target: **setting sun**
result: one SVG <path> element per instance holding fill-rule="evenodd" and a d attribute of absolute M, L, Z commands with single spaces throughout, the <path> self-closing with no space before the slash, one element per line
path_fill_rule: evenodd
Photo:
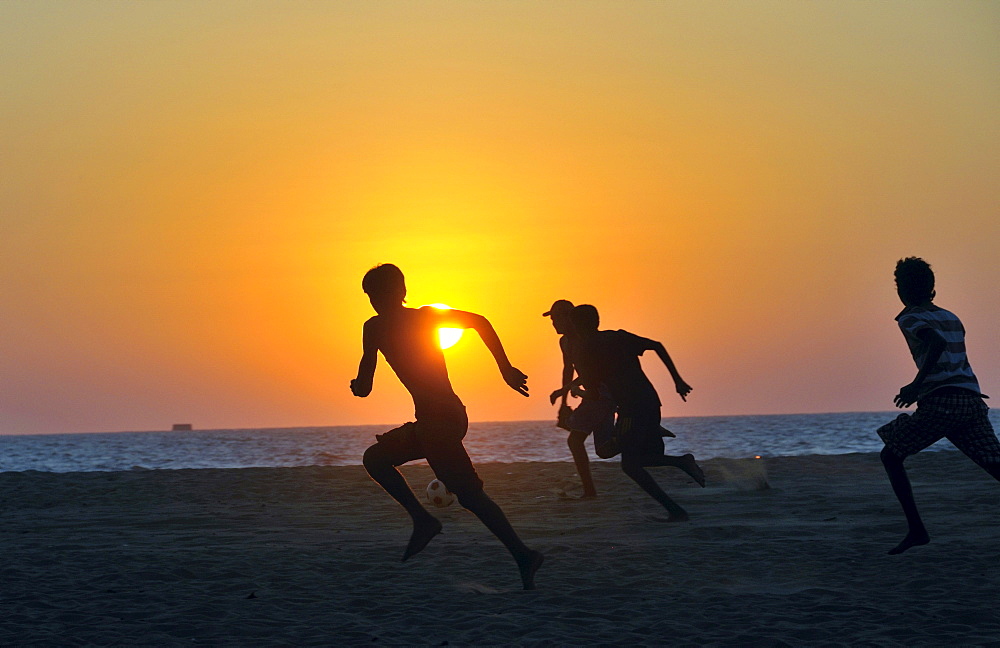
<path fill-rule="evenodd" d="M 885 411 L 913 366 L 911 355 L 899 346 L 892 264 L 901 257 L 920 255 L 937 270 L 943 306 L 961 315 L 984 392 L 1000 391 L 1000 314 L 997 300 L 1000 185 L 1000 57 L 997 3 L 681 2 L 481 3 L 447 0 L 360 2 L 245 2 L 95 3 L 0 0 L 0 121 L 17 127 L 0 128 L 0 299 L 0 435 L 161 429 L 177 420 L 212 429 L 381 424 L 412 412 L 411 397 L 383 366 L 371 401 L 357 398 L 342 382 L 356 374 L 371 303 L 359 284 L 368 268 L 388 261 L 405 273 L 407 307 L 442 302 L 487 318 L 514 366 L 532 376 L 533 390 L 545 395 L 561 383 L 562 353 L 550 319 L 541 316 L 557 298 L 597 306 L 602 327 L 661 341 L 695 390 L 688 403 L 675 398 L 670 374 L 652 358 L 642 358 L 669 416 Z M 443 309 L 425 344 L 445 349 L 450 376 L 473 421 L 549 420 L 553 414 L 547 398 L 504 394 L 490 350 L 472 329 L 467 343 Z"/>
<path fill-rule="evenodd" d="M 438 330 L 439 338 L 439 344 L 442 349 L 447 349 L 455 345 L 462 337 L 464 330 L 459 328 L 441 328 Z M 434 308 L 444 310 L 451 310 L 451 307 L 444 304 L 437 303 L 428 305 Z"/>

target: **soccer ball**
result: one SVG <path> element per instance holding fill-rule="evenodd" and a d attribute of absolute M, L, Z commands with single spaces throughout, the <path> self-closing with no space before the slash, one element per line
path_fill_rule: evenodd
<path fill-rule="evenodd" d="M 454 502 L 455 498 L 454 494 L 446 488 L 443 482 L 437 479 L 433 479 L 428 485 L 426 489 L 426 494 L 429 501 L 437 507 L 443 508 L 449 506 Z"/>

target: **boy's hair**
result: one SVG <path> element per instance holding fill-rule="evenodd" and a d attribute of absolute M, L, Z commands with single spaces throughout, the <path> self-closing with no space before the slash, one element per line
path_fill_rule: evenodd
<path fill-rule="evenodd" d="M 363 291 L 370 296 L 383 296 L 398 295 L 401 299 L 405 297 L 406 291 L 404 275 L 398 267 L 392 264 L 379 264 L 370 269 L 364 276 L 362 282 Z"/>
<path fill-rule="evenodd" d="M 934 274 L 929 264 L 919 257 L 908 257 L 897 262 L 894 274 L 898 293 L 904 301 L 914 304 L 933 299 L 935 295 L 934 285 L 935 281 Z"/>
<path fill-rule="evenodd" d="M 584 304 L 574 307 L 570 313 L 570 319 L 575 329 L 579 331 L 595 330 L 600 326 L 599 313 L 594 305 Z"/>

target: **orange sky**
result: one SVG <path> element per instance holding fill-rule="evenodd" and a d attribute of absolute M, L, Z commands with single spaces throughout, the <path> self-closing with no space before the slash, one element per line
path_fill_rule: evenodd
<path fill-rule="evenodd" d="M 411 417 L 410 401 L 383 363 L 369 399 L 355 399 L 347 389 L 359 359 L 361 325 L 372 313 L 359 284 L 374 263 L 394 262 L 407 273 L 410 305 L 441 302 L 490 317 L 535 395 L 526 400 L 504 386 L 484 347 L 470 334 L 449 352 L 455 385 L 475 421 L 551 417 L 545 395 L 559 384 L 558 340 L 542 313 L 556 297 L 597 304 L 607 328 L 622 328 L 663 341 L 694 391 L 686 404 L 673 396 L 666 370 L 651 358 L 644 363 L 664 397 L 666 415 L 885 410 L 915 370 L 892 318 L 898 311 L 891 271 L 899 256 L 924 255 L 938 271 L 938 302 L 964 319 L 972 364 L 986 392 L 1000 394 L 1000 265 L 995 261 L 1000 237 L 1000 9 L 995 3 L 605 2 L 76 3 L 0 2 L 0 215 L 0 304 L 0 433 L 163 429 L 182 421 L 199 428 L 398 423 Z"/>

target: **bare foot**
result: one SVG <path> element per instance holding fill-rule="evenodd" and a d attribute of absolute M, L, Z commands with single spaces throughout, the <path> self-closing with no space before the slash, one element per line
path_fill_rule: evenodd
<path fill-rule="evenodd" d="M 425 548 L 432 538 L 441 532 L 442 528 L 442 523 L 431 515 L 427 520 L 419 523 L 415 522 L 411 537 L 402 558 L 402 562 L 406 561 L 411 557 Z"/>
<path fill-rule="evenodd" d="M 923 532 L 915 533 L 911 532 L 895 547 L 887 552 L 890 555 L 896 555 L 904 552 L 910 548 L 916 546 L 927 545 L 930 541 L 930 537 L 925 531 Z"/>
<path fill-rule="evenodd" d="M 705 477 L 704 473 L 698 464 L 697 464 L 693 455 L 689 453 L 682 456 L 682 463 L 681 468 L 698 483 L 701 487 L 705 488 Z"/>
<path fill-rule="evenodd" d="M 517 559 L 518 566 L 524 590 L 534 590 L 534 575 L 544 562 L 544 555 L 537 551 L 530 551 L 524 557 Z"/>

